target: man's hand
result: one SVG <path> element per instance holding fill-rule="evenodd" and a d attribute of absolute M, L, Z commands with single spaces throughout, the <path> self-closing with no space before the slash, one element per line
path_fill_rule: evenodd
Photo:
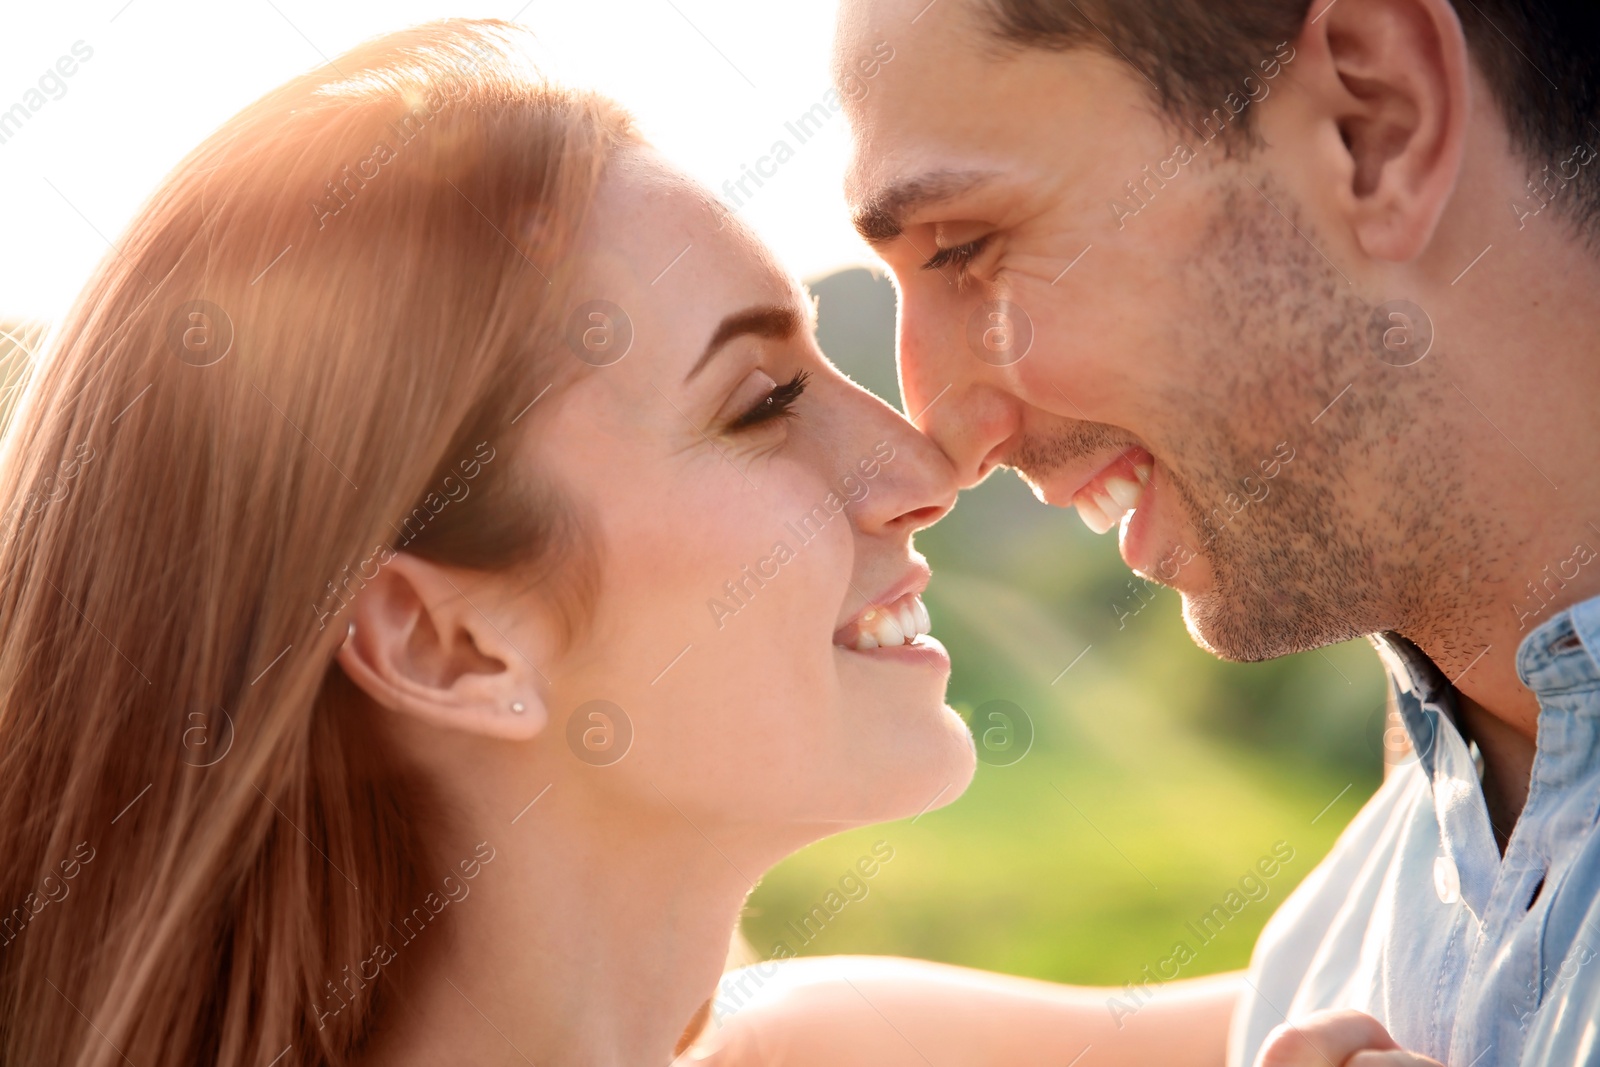
<path fill-rule="evenodd" d="M 1254 1067 L 1443 1067 L 1436 1060 L 1401 1049 L 1382 1025 L 1370 1016 L 1355 1011 L 1321 1011 L 1313 1014 L 1296 1023 L 1282 1025 L 1270 1032 Z"/>

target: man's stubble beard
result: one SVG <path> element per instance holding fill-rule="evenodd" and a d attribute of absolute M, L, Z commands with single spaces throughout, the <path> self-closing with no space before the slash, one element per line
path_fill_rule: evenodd
<path fill-rule="evenodd" d="M 1237 177 L 1212 199 L 1213 217 L 1177 280 L 1190 313 L 1174 331 L 1192 372 L 1182 384 L 1153 382 L 1148 390 L 1160 433 L 1161 490 L 1188 517 L 1184 548 L 1205 559 L 1212 575 L 1208 588 L 1184 594 L 1184 617 L 1196 642 L 1224 659 L 1251 662 L 1321 647 L 1385 629 L 1439 638 L 1463 664 L 1480 650 L 1469 634 L 1485 615 L 1484 596 L 1457 577 L 1487 544 L 1508 544 L 1509 529 L 1459 505 L 1470 498 L 1459 463 L 1452 462 L 1442 419 L 1439 376 L 1380 363 L 1368 345 L 1370 305 L 1310 243 L 1318 238 L 1285 191 L 1264 176 L 1252 178 L 1260 193 Z M 1037 473 L 1093 449 L 1134 443 L 1126 432 L 1098 424 L 1079 424 L 1048 440 L 1031 441 L 1018 452 L 1018 465 Z M 1262 476 L 1281 442 L 1295 451 L 1271 479 Z M 1182 586 L 1182 567 L 1148 577 Z"/>

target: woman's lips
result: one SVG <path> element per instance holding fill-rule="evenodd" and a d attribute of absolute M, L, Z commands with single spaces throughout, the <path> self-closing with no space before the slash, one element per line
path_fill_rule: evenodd
<path fill-rule="evenodd" d="M 908 592 L 885 603 L 870 605 L 834 634 L 834 644 L 857 651 L 868 651 L 880 648 L 892 648 L 914 644 L 931 631 L 931 620 L 927 609 L 918 592 Z"/>

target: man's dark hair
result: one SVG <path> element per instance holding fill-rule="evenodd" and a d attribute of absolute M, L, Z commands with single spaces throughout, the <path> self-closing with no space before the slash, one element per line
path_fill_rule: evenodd
<path fill-rule="evenodd" d="M 1245 99 L 1244 77 L 1262 81 L 1262 61 L 1271 61 L 1280 42 L 1293 42 L 1310 10 L 1308 0 L 981 0 L 1000 43 L 1049 49 L 1092 47 L 1126 60 L 1150 82 L 1156 101 L 1169 116 L 1192 127 L 1221 108 L 1232 124 L 1225 143 L 1252 143 L 1252 109 L 1245 107 L 1235 115 L 1223 105 L 1231 93 Z M 1543 168 L 1553 175 L 1579 144 L 1600 151 L 1600 5 L 1593 0 L 1453 0 L 1474 61 L 1486 77 L 1514 144 L 1526 154 L 1535 186 L 1554 192 Z M 1600 229 L 1600 167 L 1586 168 L 1555 201 L 1592 233 Z"/>

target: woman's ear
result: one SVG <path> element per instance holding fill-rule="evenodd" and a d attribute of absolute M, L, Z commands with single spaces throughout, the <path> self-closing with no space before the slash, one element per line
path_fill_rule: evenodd
<path fill-rule="evenodd" d="M 464 591 L 473 585 L 468 574 L 404 553 L 397 553 L 353 595 L 349 634 L 336 657 L 343 670 L 377 705 L 436 727 L 509 740 L 529 740 L 541 732 L 550 717 L 543 697 L 545 680 L 531 657 L 550 654 L 549 647 L 519 648 L 507 634 L 526 644 L 536 629 L 496 600 Z M 493 619 L 484 610 L 501 613 Z"/>
<path fill-rule="evenodd" d="M 1358 243 L 1372 258 L 1401 262 L 1417 257 L 1428 244 L 1454 188 L 1461 167 L 1469 110 L 1469 55 L 1460 22 L 1448 0 L 1337 0 L 1317 4 L 1296 43 L 1307 55 L 1316 120 L 1335 125 L 1345 158 L 1334 170 L 1343 188 L 1335 191 Z"/>

